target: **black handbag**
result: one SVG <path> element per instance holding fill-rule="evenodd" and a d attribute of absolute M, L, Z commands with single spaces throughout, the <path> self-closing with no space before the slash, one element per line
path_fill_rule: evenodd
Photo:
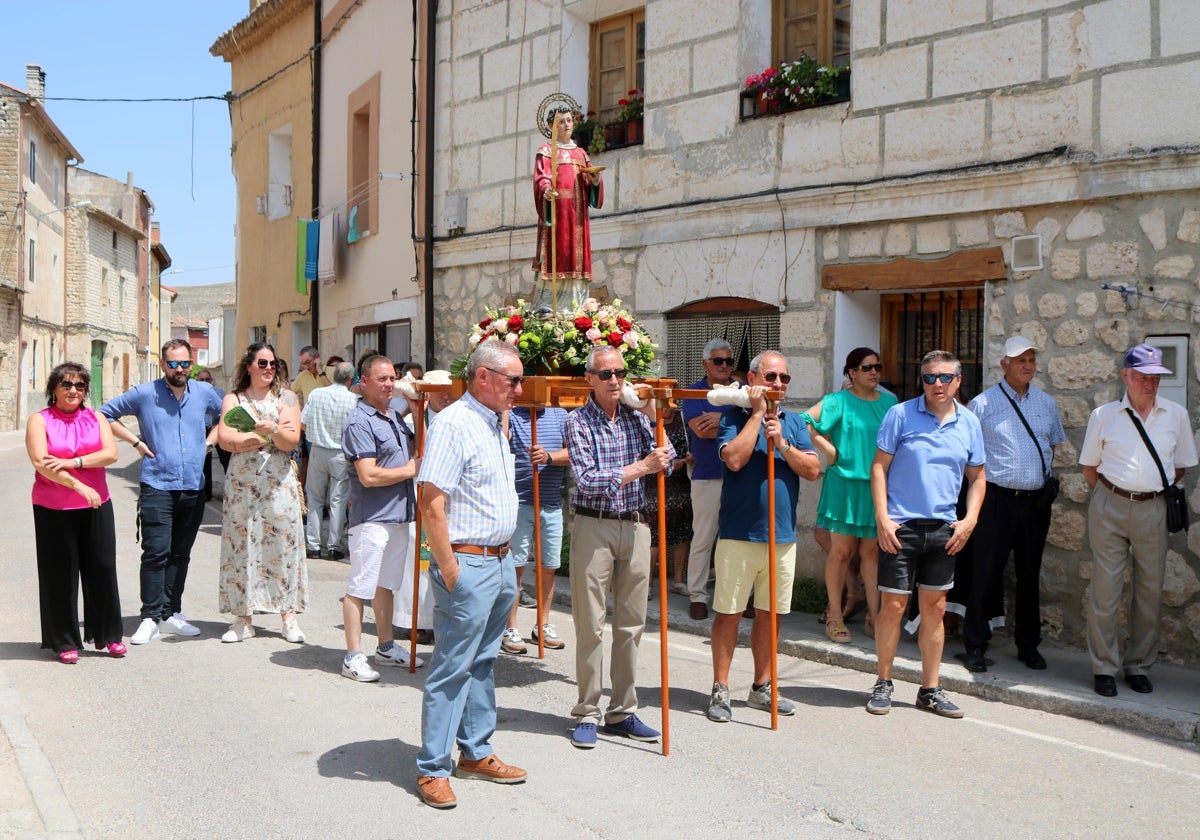
<path fill-rule="evenodd" d="M 1169 482 L 1160 459 L 1142 424 L 1131 408 L 1125 409 L 1133 421 L 1142 439 L 1152 456 L 1160 473 L 1163 482 L 1166 507 L 1166 519 L 1167 529 L 1170 534 L 1185 530 L 1189 527 L 1189 513 L 1184 489 Z"/>
<path fill-rule="evenodd" d="M 1060 487 L 1060 482 L 1058 478 L 1054 477 L 1048 467 L 1037 438 L 1030 425 L 1023 415 L 1018 405 L 1001 386 L 1000 391 L 1008 400 L 1034 443 L 1040 460 L 1045 481 L 1035 497 L 1035 502 L 1037 509 L 1043 511 L 1048 510 L 1057 497 Z"/>

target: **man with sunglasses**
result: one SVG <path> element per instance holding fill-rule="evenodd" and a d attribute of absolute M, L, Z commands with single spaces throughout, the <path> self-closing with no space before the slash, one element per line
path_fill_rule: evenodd
<path fill-rule="evenodd" d="M 206 451 L 206 418 L 211 414 L 220 415 L 221 398 L 212 384 L 190 380 L 192 349 L 187 340 L 171 339 L 161 347 L 161 379 L 139 385 L 103 404 L 100 412 L 109 420 L 115 437 L 132 444 L 142 459 L 138 512 L 142 549 L 140 582 L 141 594 L 141 623 L 131 638 L 132 644 L 144 644 L 163 633 L 195 637 L 201 631 L 187 621 L 181 606 L 192 546 L 203 518 L 206 503 L 203 470 Z M 139 434 L 133 433 L 119 418 L 132 415 L 138 420 Z"/>
<path fill-rule="evenodd" d="M 571 534 L 570 584 L 576 641 L 577 702 L 571 714 L 576 720 L 571 743 L 579 749 L 595 748 L 601 717 L 603 642 L 607 594 L 611 587 L 613 607 L 611 663 L 611 692 L 603 727 L 604 733 L 640 741 L 657 741 L 661 734 L 637 719 L 636 678 L 638 647 L 645 623 L 649 580 L 650 529 L 644 511 L 643 477 L 667 470 L 676 453 L 670 443 L 657 447 L 651 423 L 656 414 L 653 399 L 637 412 L 620 402 L 627 371 L 621 352 L 609 346 L 597 346 L 589 353 L 584 377 L 593 391 L 587 403 L 567 417 L 566 437 L 569 462 L 576 485 L 572 499 L 575 514 Z"/>
<path fill-rule="evenodd" d="M 706 717 L 715 722 L 731 721 L 729 675 L 740 622 L 753 589 L 755 612 L 751 634 L 754 675 L 747 700 L 749 707 L 769 712 L 771 708 L 770 566 L 769 562 L 768 441 L 773 445 L 775 498 L 774 510 L 776 557 L 775 571 L 777 615 L 790 614 L 795 562 L 796 520 L 801 478 L 811 482 L 819 476 L 820 463 L 801 415 L 768 404 L 767 391 L 786 391 L 791 378 L 785 356 L 770 349 L 752 359 L 748 376 L 750 409 L 730 406 L 723 411 L 716 442 L 725 470 L 720 502 L 719 537 L 714 555 L 717 573 L 711 641 L 714 681 Z M 795 706 L 780 696 L 777 707 L 779 715 L 794 715 Z"/>
<path fill-rule="evenodd" d="M 920 612 L 919 646 L 922 654 L 922 681 L 915 705 L 945 718 L 963 718 L 963 712 L 939 686 L 939 670 L 944 644 L 943 620 L 948 592 L 954 582 L 955 556 L 965 546 L 975 527 L 985 495 L 984 443 L 979 420 L 955 400 L 961 381 L 961 363 L 952 353 L 937 349 L 922 357 L 921 371 L 924 394 L 889 408 L 877 435 L 877 448 L 871 471 L 871 490 L 875 511 L 879 549 L 878 576 L 881 605 L 875 633 L 879 671 L 866 711 L 881 716 L 891 709 L 893 663 L 910 594 L 917 587 Z M 956 507 L 964 476 L 969 481 L 966 514 L 958 520 Z"/>
<path fill-rule="evenodd" d="M 684 399 L 682 407 L 683 418 L 687 427 L 690 450 L 694 460 L 691 477 L 692 525 L 693 534 L 687 566 L 687 593 L 691 602 L 690 617 L 696 621 L 708 618 L 707 586 L 712 563 L 713 548 L 716 540 L 723 474 L 723 466 L 717 450 L 716 440 L 722 412 L 716 409 L 705 399 Z M 731 345 L 724 338 L 714 338 L 704 345 L 702 363 L 705 377 L 688 387 L 695 390 L 708 390 L 717 385 L 726 386 L 731 383 L 735 361 Z"/>

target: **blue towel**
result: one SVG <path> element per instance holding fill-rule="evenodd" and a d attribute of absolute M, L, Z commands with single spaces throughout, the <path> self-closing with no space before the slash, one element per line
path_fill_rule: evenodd
<path fill-rule="evenodd" d="M 309 281 L 317 281 L 317 275 L 320 224 L 318 220 L 309 220 L 306 225 L 306 243 L 304 273 L 305 279 Z"/>

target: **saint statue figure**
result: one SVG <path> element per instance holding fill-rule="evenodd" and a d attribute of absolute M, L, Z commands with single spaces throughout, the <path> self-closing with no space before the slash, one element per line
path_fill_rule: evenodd
<path fill-rule="evenodd" d="M 555 312 L 566 313 L 574 311 L 589 297 L 588 288 L 592 278 L 589 215 L 589 207 L 600 208 L 603 202 L 603 184 L 600 174 L 603 167 L 593 167 L 586 151 L 571 140 L 579 107 L 565 95 L 557 94 L 550 97 L 568 101 L 568 105 L 539 109 L 539 126 L 550 141 L 541 145 L 536 152 L 533 183 L 538 219 L 536 256 L 533 265 L 537 277 L 533 298 L 534 311 L 545 317 Z"/>

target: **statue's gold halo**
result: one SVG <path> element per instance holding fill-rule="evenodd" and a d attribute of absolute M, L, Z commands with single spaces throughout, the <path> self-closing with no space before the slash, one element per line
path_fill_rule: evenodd
<path fill-rule="evenodd" d="M 553 122 L 548 119 L 551 106 L 564 106 L 570 109 L 574 113 L 577 123 L 582 117 L 582 111 L 577 101 L 565 93 L 557 92 L 545 97 L 537 108 L 537 127 L 545 138 L 550 139 L 553 134 Z"/>

